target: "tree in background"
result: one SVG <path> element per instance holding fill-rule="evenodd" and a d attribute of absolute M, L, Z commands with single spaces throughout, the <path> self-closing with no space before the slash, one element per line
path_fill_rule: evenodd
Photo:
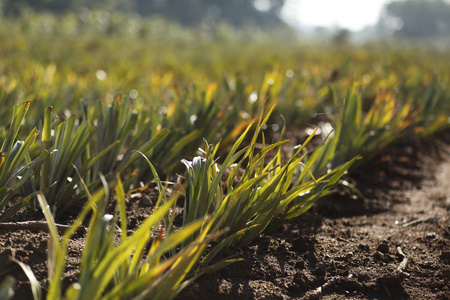
<path fill-rule="evenodd" d="M 222 19 L 233 25 L 238 26 L 250 23 L 259 26 L 266 26 L 281 25 L 282 21 L 279 17 L 279 13 L 285 1 L 283 0 L 183 0 L 135 0 L 138 12 L 143 15 L 148 16 L 159 14 L 187 25 L 195 25 L 200 23 L 207 18 L 212 19 Z"/>
<path fill-rule="evenodd" d="M 48 11 L 56 13 L 62 13 L 70 11 L 78 10 L 84 7 L 93 8 L 105 9 L 120 8 L 121 4 L 120 2 L 126 3 L 128 1 L 118 0 L 0 0 L 2 4 L 2 8 L 3 14 L 10 16 L 16 16 L 20 14 L 23 10 L 31 10 L 39 12 L 44 11 Z"/>
<path fill-rule="evenodd" d="M 443 0 L 414 0 L 400 1 L 396 0 L 385 5 L 379 21 L 379 28 L 393 31 L 396 36 L 408 38 L 429 38 L 439 36 L 448 35 L 450 31 L 450 3 Z"/>
<path fill-rule="evenodd" d="M 17 15 L 25 9 L 37 11 L 49 11 L 57 13 L 62 13 L 72 11 L 77 11 L 84 7 L 91 9 L 105 9 L 111 11 L 115 9 L 122 11 L 135 12 L 143 16 L 147 16 L 160 15 L 185 25 L 198 25 L 205 21 L 214 21 L 223 20 L 235 26 L 251 24 L 260 27 L 268 27 L 279 26 L 284 24 L 279 15 L 285 0 L 0 0 L 2 6 L 3 14 L 12 16 Z"/>

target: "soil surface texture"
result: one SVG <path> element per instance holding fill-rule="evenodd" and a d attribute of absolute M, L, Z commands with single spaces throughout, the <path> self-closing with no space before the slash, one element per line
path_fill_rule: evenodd
<path fill-rule="evenodd" d="M 218 259 L 235 255 L 243 260 L 217 272 L 200 277 L 180 294 L 176 299 L 396 299 L 450 299 L 450 132 L 446 131 L 420 142 L 415 141 L 396 145 L 388 149 L 371 163 L 346 178 L 349 184 L 338 188 L 336 192 L 322 199 L 308 212 L 282 226 L 270 228 L 248 246 L 240 249 L 229 248 Z M 0 283 L 8 275 L 16 279 L 15 299 L 33 299 L 27 278 L 14 260 L 19 260 L 29 265 L 44 288 L 47 284 L 47 262 L 48 233 L 36 224 L 22 228 L 0 228 Z M 129 202 L 129 219 L 130 229 L 137 226 L 151 213 L 156 193 L 153 189 L 135 195 Z M 80 233 L 71 242 L 64 281 L 66 285 L 74 281 L 79 273 L 79 258 L 83 249 L 84 233 Z M 26 217 L 18 215 L 16 221 L 23 221 Z M 35 220 L 42 220 L 40 215 L 36 215 Z M 57 220 L 63 225 L 65 220 Z"/>

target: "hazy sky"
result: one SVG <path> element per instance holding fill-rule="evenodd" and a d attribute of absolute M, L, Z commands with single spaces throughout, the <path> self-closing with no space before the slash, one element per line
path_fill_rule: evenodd
<path fill-rule="evenodd" d="M 377 22 L 381 9 L 385 3 L 389 2 L 389 0 L 287 0 L 283 10 L 283 14 L 288 21 L 295 23 L 299 22 L 302 24 L 313 26 L 337 26 L 353 30 L 359 30 L 368 25 L 372 25 Z"/>

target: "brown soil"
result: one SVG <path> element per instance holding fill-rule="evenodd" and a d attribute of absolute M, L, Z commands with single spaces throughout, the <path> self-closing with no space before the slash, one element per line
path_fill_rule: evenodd
<path fill-rule="evenodd" d="M 450 198 L 450 131 L 419 142 L 393 146 L 370 165 L 365 167 L 347 179 L 354 188 L 341 187 L 333 194 L 320 200 L 311 211 L 277 228 L 270 228 L 247 247 L 240 249 L 227 249 L 221 258 L 238 254 L 243 260 L 217 272 L 200 277 L 195 283 L 184 290 L 178 299 L 391 299 L 450 299 L 450 225 L 449 220 Z M 29 265 L 44 288 L 47 283 L 46 253 L 48 236 L 45 231 L 0 229 L 0 283 L 8 274 L 17 280 L 15 299 L 32 299 L 30 287 L 22 270 L 11 261 L 12 257 Z M 129 200 L 129 222 L 135 227 L 151 212 L 155 192 L 147 191 Z M 64 283 L 74 282 L 79 271 L 78 264 L 83 245 L 83 233 L 71 242 Z M 365 197 L 358 196 L 357 188 Z"/>

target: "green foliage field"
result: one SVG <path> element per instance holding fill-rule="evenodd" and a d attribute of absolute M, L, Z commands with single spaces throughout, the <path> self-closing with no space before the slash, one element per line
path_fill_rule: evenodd
<path fill-rule="evenodd" d="M 172 297 L 198 276 L 229 264 L 235 260 L 210 264 L 223 247 L 248 244 L 269 225 L 295 217 L 309 209 L 319 197 L 331 193 L 343 175 L 368 162 L 389 145 L 404 139 L 419 138 L 450 127 L 450 68 L 449 51 L 420 46 L 368 44 L 360 46 L 319 44 L 314 45 L 296 40 L 291 31 L 283 31 L 266 34 L 248 29 L 239 31 L 221 23 L 213 33 L 206 28 L 186 29 L 160 19 L 143 19 L 133 16 L 96 11 L 87 16 L 30 14 L 21 19 L 0 19 L 0 138 L 2 142 L 0 164 L 0 221 L 6 221 L 25 210 L 42 210 L 49 225 L 53 249 L 49 253 L 49 299 L 111 299 Z M 155 181 L 161 194 L 155 211 L 133 235 L 127 236 L 124 199 L 130 190 L 142 187 Z M 92 210 L 79 282 L 63 292 L 58 282 L 63 270 L 68 241 Z M 53 218 L 62 215 L 78 199 L 87 203 L 69 231 L 59 238 Z M 180 194 L 184 194 L 184 215 L 182 228 L 174 228 L 172 211 Z M 286 128 L 305 138 L 287 156 L 284 150 Z M 119 198 L 115 215 L 104 215 L 110 192 Z M 35 298 L 40 299 L 40 287 L 25 265 L 21 264 L 32 282 Z M 6 295 L 11 282 L 5 280 L 0 293 Z M 156 237 L 158 225 L 165 227 L 165 236 Z M 313 137 L 321 137 L 319 145 L 309 146 Z M 178 191 L 167 195 L 168 189 Z M 119 235 L 120 243 L 113 241 Z M 207 248 L 213 240 L 215 246 Z"/>

